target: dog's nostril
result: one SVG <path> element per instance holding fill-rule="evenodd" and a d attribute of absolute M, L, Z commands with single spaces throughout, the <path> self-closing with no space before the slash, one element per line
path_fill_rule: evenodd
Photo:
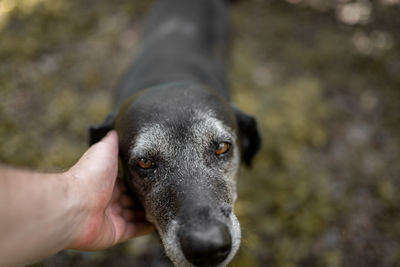
<path fill-rule="evenodd" d="M 221 210 L 222 214 L 226 217 L 229 217 L 232 211 L 232 208 L 230 207 L 222 207 Z"/>
<path fill-rule="evenodd" d="M 203 227 L 196 227 L 196 229 L 184 229 L 179 235 L 179 240 L 184 254 L 188 261 L 197 266 L 211 266 L 220 263 L 226 259 L 231 250 L 231 235 L 227 226 L 219 222 L 215 222 Z"/>

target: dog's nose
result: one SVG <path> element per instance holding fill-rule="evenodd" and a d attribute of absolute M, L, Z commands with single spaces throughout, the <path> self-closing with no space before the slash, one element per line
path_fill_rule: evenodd
<path fill-rule="evenodd" d="M 196 266 L 213 266 L 225 260 L 231 249 L 231 235 L 227 226 L 219 222 L 213 222 L 201 227 L 197 226 L 193 230 L 186 229 L 180 233 L 179 238 L 180 244 L 185 256 L 189 262 Z"/>

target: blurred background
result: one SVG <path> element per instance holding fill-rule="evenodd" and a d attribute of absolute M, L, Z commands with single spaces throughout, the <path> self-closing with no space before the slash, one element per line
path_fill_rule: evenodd
<path fill-rule="evenodd" d="M 242 109 L 257 116 L 263 136 L 263 146 L 252 169 L 242 169 L 239 185 L 239 198 L 236 207 L 243 233 L 242 247 L 230 266 L 272 266 L 276 267 L 317 266 L 339 267 L 400 266 L 400 51 L 400 0 L 242 0 L 233 5 L 231 11 L 234 28 L 230 77 L 235 101 Z M 63 171 L 75 162 L 87 148 L 87 125 L 101 122 L 110 109 L 111 91 L 134 56 L 139 40 L 140 21 L 153 1 L 112 0 L 0 0 L 0 163 L 46 171 Z M 62 252 L 39 263 L 34 266 L 170 266 L 157 237 L 155 233 L 98 253 Z"/>

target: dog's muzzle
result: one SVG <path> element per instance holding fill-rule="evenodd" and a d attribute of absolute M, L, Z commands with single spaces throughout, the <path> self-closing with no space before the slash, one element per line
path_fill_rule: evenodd
<path fill-rule="evenodd" d="M 193 220 L 189 223 L 186 223 L 180 226 L 178 230 L 178 239 L 182 250 L 187 260 L 195 266 L 216 266 L 224 261 L 231 252 L 232 240 L 228 226 L 218 220 L 209 218 L 208 220 Z"/>

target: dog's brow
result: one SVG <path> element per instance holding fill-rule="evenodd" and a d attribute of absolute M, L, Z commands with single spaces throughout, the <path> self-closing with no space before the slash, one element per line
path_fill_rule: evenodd
<path fill-rule="evenodd" d="M 216 137 L 224 139 L 228 139 L 234 141 L 235 137 L 233 129 L 224 124 L 221 120 L 217 119 L 212 111 L 206 111 L 208 112 L 200 111 L 196 111 L 195 116 L 196 119 L 199 123 L 194 124 L 192 128 L 195 133 L 196 137 L 202 137 L 209 138 Z"/>
<path fill-rule="evenodd" d="M 168 144 L 168 135 L 169 131 L 164 127 L 160 124 L 154 124 L 148 125 L 143 127 L 138 134 L 136 138 L 131 145 L 130 156 L 132 157 L 145 154 L 152 153 L 160 152 L 159 150 L 163 148 L 166 149 Z"/>
<path fill-rule="evenodd" d="M 172 129 L 162 124 L 152 124 L 146 125 L 139 132 L 131 145 L 130 154 L 130 158 L 150 154 L 160 154 L 166 157 L 173 155 L 177 145 L 173 139 Z M 195 111 L 188 125 L 190 128 L 186 137 L 189 142 L 191 140 L 203 146 L 208 144 L 212 141 L 228 141 L 235 142 L 235 138 L 234 131 L 220 120 L 214 117 L 212 112 Z"/>

